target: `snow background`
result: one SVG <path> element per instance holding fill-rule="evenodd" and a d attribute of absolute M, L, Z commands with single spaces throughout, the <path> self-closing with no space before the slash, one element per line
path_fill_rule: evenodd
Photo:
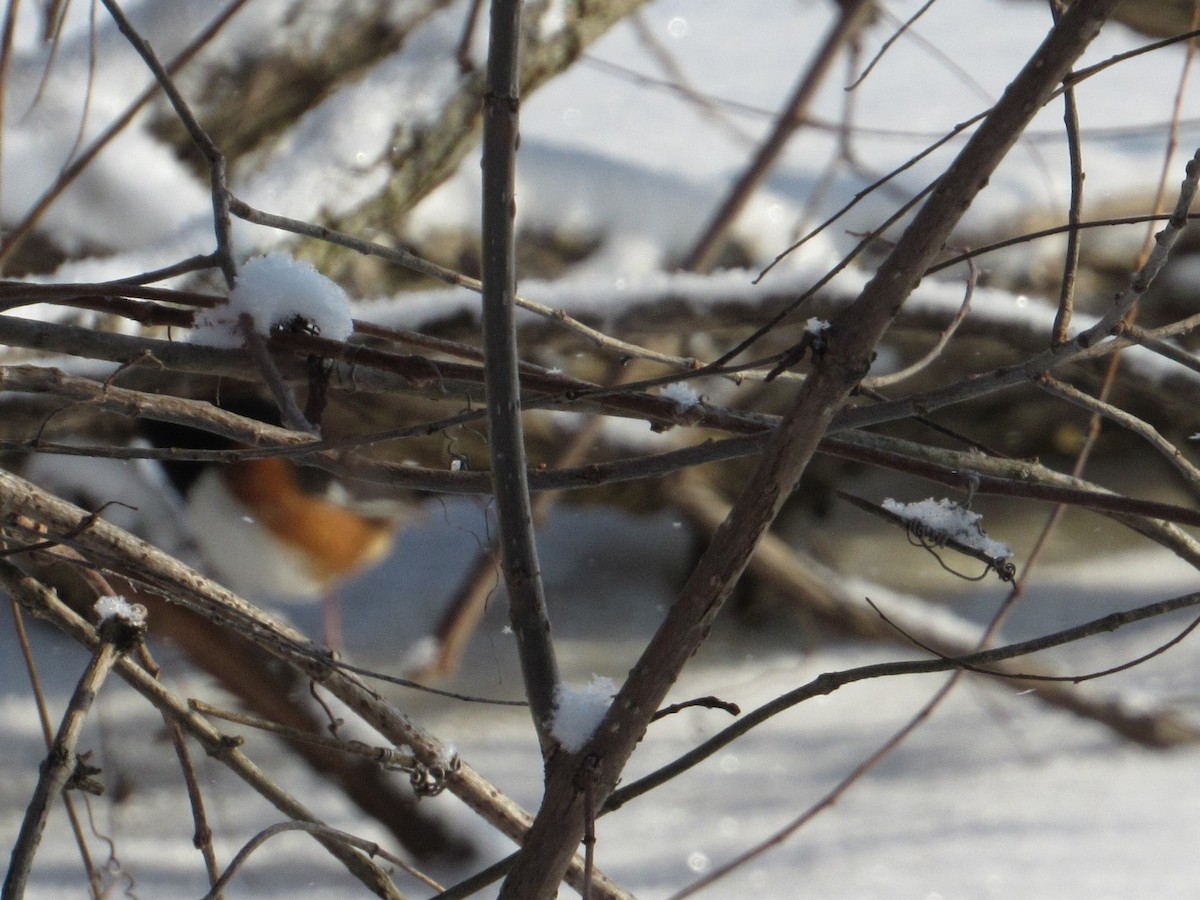
<path fill-rule="evenodd" d="M 1197 751 L 1146 751 L 1011 690 L 967 682 L 888 760 L 798 835 L 706 892 L 704 897 L 1193 897 L 1200 873 Z M 658 74 L 634 27 L 622 24 L 573 68 L 524 103 L 518 203 L 522 224 L 554 223 L 606 235 L 605 247 L 556 289 L 589 304 L 630 295 L 689 245 L 751 146 L 671 94 L 616 77 L 597 60 Z M 804 812 L 916 712 L 946 676 L 869 681 L 796 707 L 667 787 L 599 822 L 598 866 L 640 897 L 665 897 Z M 620 679 L 680 583 L 690 543 L 674 517 L 563 508 L 543 531 L 541 546 L 562 662 L 574 684 L 600 675 Z M 856 95 L 858 121 L 885 132 L 855 138 L 857 156 L 881 172 L 991 102 L 1045 30 L 1043 4 L 974 0 L 936 5 L 917 30 L 949 59 L 944 64 L 916 41 L 900 41 Z M 56 207 L 49 225 L 83 244 L 104 240 L 114 253 L 63 267 L 55 280 L 117 278 L 211 247 L 207 192 L 168 152 L 134 129 Z M 411 45 L 352 92 L 332 97 L 300 127 L 294 147 L 233 186 L 250 204 L 300 218 L 377 185 L 343 178 L 345 161 L 378 159 L 382 117 L 396 114 L 395 96 L 412 96 L 414 117 L 434 106 L 445 81 L 428 57 L 456 38 L 463 6 L 454 3 Z M 183 791 L 155 716 L 115 681 L 102 693 L 83 742 L 103 755 L 106 777 L 129 776 L 134 790 L 126 803 L 94 802 L 97 828 L 114 840 L 139 897 L 200 896 L 204 887 Z M 655 0 L 644 12 L 645 28 L 670 48 L 695 88 L 766 112 L 779 107 L 827 22 L 826 4 L 816 2 Z M 393 667 L 426 633 L 458 578 L 444 560 L 469 557 L 488 528 L 478 503 L 429 503 L 424 522 L 404 532 L 392 560 L 342 590 L 349 653 L 364 666 Z M 917 654 L 779 630 L 765 634 L 729 622 L 685 672 L 672 700 L 712 693 L 750 709 L 824 672 Z M 1161 552 L 1114 549 L 1099 541 L 1103 556 L 1076 554 L 1036 577 L 1006 634 L 1018 638 L 1195 589 L 1196 573 Z M 85 4 L 75 4 L 72 35 L 42 104 L 26 117 L 18 98 L 5 133 L 1 213 L 10 220 L 52 179 L 77 126 Z M 538 802 L 540 765 L 531 726 L 522 712 L 458 707 L 403 692 L 398 703 L 528 809 Z M 834 149 L 830 136 L 805 130 L 737 225 L 764 263 L 862 184 L 845 170 L 811 211 L 804 205 Z M 969 215 L 964 228 L 995 229 L 1019 215 L 1061 209 L 1066 192 L 1059 107 L 1051 106 L 1038 120 Z M 0 854 L 6 857 L 45 752 L 10 632 L 0 642 Z M 1085 130 L 1166 122 L 1183 54 L 1170 50 L 1127 63 L 1079 88 Z M 240 875 L 229 897 L 345 897 L 358 889 L 305 835 L 273 839 Z M 1150 191 L 1161 167 L 1162 133 L 1139 137 L 1091 136 L 1084 151 L 1091 193 Z M 495 598 L 454 687 L 516 697 L 520 682 L 501 600 Z M 1186 642 L 1164 656 L 1100 683 L 1100 688 L 1196 711 L 1195 648 Z M 214 764 L 201 762 L 222 861 L 275 816 Z M 94 132 L 149 80 L 111 28 L 100 37 L 101 61 L 88 127 Z M 628 781 L 675 757 L 728 722 L 721 712 L 692 710 L 654 725 L 628 771 Z M 468 157 L 458 175 L 420 205 L 408 226 L 414 236 L 475 220 L 479 165 Z M 1184 623 L 1173 618 L 1060 652 L 1064 667 L 1081 672 L 1134 657 L 1173 635 Z M 81 870 L 58 811 L 36 860 L 30 897 L 82 895 Z M 865 203 L 771 278 L 801 278 L 824 267 L 884 210 L 886 196 Z M 335 826 L 382 840 L 333 789 L 288 765 L 286 784 Z M 84 655 L 42 629 L 34 631 L 52 712 L 61 709 Z M 165 56 L 212 13 L 211 3 L 146 3 Z M 961 615 L 983 622 L 1000 594 L 991 587 L 968 592 L 947 575 L 922 593 L 950 598 Z M 418 319 L 462 296 L 445 291 L 435 299 L 377 298 L 378 318 Z M 429 800 L 498 857 L 511 851 L 450 796 Z M 30 96 L 42 66 L 27 16 L 17 40 L 25 55 L 12 89 Z M 1110 27 L 1084 58 L 1089 63 L 1144 42 L 1121 27 Z M 269 250 L 280 236 L 239 224 L 234 236 L 244 255 Z M 227 39 L 252 43 L 274 4 L 261 1 Z M 168 657 L 170 677 L 182 693 L 212 693 L 202 678 Z M 288 762 L 271 741 L 252 739 L 251 756 L 271 770 Z M 769 128 L 769 114 L 728 113 L 751 141 Z M 1008 258 L 1023 266 L 1054 258 L 1056 242 L 1046 241 Z M 836 121 L 843 97 L 830 87 L 815 106 L 821 117 Z M 895 568 L 927 566 L 926 557 L 896 541 Z M 901 181 L 918 187 L 954 149 L 953 145 Z M 1027 552 L 1028 537 L 984 522 L 991 535 Z M 1196 140 L 1196 100 L 1187 98 L 1182 145 Z M 288 614 L 312 632 L 320 629 L 317 609 L 292 609 Z M 995 302 L 1020 312 L 1024 299 L 999 292 Z M 918 4 L 897 1 L 887 9 L 906 17 Z M 405 79 L 421 79 L 421 91 L 395 93 Z M 470 872 L 433 871 L 447 885 Z"/>

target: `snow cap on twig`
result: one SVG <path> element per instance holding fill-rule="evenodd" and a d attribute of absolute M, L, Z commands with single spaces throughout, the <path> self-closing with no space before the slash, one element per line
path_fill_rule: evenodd
<path fill-rule="evenodd" d="M 612 679 L 594 674 L 587 686 L 581 689 L 565 683 L 559 683 L 555 689 L 555 709 L 550 731 L 567 752 L 576 752 L 584 746 L 605 715 L 617 690 Z"/>
<path fill-rule="evenodd" d="M 191 336 L 192 342 L 223 348 L 242 347 L 246 337 L 241 328 L 241 317 L 246 314 L 250 316 L 258 333 L 268 337 L 273 329 L 300 326 L 330 340 L 345 340 L 354 330 L 347 297 L 340 286 L 317 271 L 310 262 L 296 259 L 285 253 L 277 252 L 251 259 L 241 268 L 226 305 L 198 312 Z"/>
<path fill-rule="evenodd" d="M 663 397 L 674 402 L 681 412 L 696 407 L 700 402 L 700 396 L 697 391 L 684 382 L 672 382 L 664 387 L 660 393 Z"/>
<path fill-rule="evenodd" d="M 130 602 L 120 595 L 107 595 L 99 598 L 93 606 L 98 620 L 101 624 L 110 619 L 115 618 L 121 619 L 128 625 L 140 628 L 146 625 L 147 610 L 144 606 Z"/>
<path fill-rule="evenodd" d="M 883 499 L 882 507 L 918 529 L 920 535 L 938 542 L 953 541 L 961 546 L 978 551 L 992 560 L 1004 560 L 1014 556 L 1008 544 L 989 538 L 980 524 L 982 516 L 948 499 L 936 500 L 932 498 L 913 503 L 904 503 L 891 498 Z"/>

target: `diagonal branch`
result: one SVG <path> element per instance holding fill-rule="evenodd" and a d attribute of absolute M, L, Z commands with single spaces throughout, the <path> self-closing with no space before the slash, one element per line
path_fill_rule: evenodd
<path fill-rule="evenodd" d="M 1079 0 L 1061 18 L 941 179 L 883 264 L 852 306 L 836 319 L 828 334 L 829 350 L 815 365 L 795 404 L 769 442 L 759 464 L 661 626 L 642 655 L 600 726 L 578 755 L 559 755 L 550 761 L 546 797 L 500 897 L 547 898 L 554 895 L 570 858 L 583 835 L 585 816 L 583 784 L 591 777 L 596 801 L 602 803 L 612 791 L 650 719 L 685 664 L 706 637 L 715 618 L 753 552 L 753 548 L 795 486 L 836 411 L 868 368 L 876 345 L 969 204 L 1113 10 L 1118 0 Z"/>

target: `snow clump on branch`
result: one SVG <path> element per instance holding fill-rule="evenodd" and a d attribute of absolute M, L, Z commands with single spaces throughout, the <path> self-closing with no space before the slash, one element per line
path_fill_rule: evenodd
<path fill-rule="evenodd" d="M 661 392 L 661 396 L 674 402 L 680 411 L 686 411 L 700 404 L 700 396 L 692 387 L 682 382 L 672 382 L 664 387 Z"/>
<path fill-rule="evenodd" d="M 241 315 L 249 314 L 256 332 L 268 337 L 273 329 L 302 329 L 331 340 L 344 341 L 354 330 L 347 296 L 339 285 L 317 271 L 310 262 L 295 259 L 286 253 L 277 252 L 252 258 L 242 267 L 225 305 L 198 312 L 191 336 L 191 342 L 222 348 L 238 348 L 244 345 L 246 336 L 241 327 Z"/>
<path fill-rule="evenodd" d="M 978 551 L 992 560 L 1006 560 L 1014 555 L 1008 544 L 989 538 L 980 524 L 982 516 L 948 499 L 936 500 L 932 498 L 913 503 L 904 503 L 888 497 L 882 501 L 883 508 L 909 523 L 910 528 L 917 527 L 921 535 L 940 543 L 952 541 L 963 547 Z"/>
<path fill-rule="evenodd" d="M 134 627 L 142 627 L 146 626 L 147 611 L 145 607 L 140 604 L 131 603 L 122 596 L 118 595 L 106 595 L 99 598 L 94 605 L 94 611 L 99 622 L 102 623 L 112 618 L 117 618 Z"/>
<path fill-rule="evenodd" d="M 606 713 L 617 690 L 613 681 L 608 677 L 593 675 L 588 685 L 581 689 L 562 682 L 555 687 L 555 703 L 553 719 L 550 732 L 568 752 L 575 753 L 583 747 L 594 732 Z"/>

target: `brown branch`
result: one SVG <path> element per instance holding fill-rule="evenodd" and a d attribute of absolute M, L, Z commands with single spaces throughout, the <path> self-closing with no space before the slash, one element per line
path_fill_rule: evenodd
<path fill-rule="evenodd" d="M 1034 382 L 1043 390 L 1093 414 L 1106 418 L 1145 440 L 1154 450 L 1177 470 L 1193 493 L 1200 494 L 1200 468 L 1191 463 L 1178 448 L 1150 424 L 1102 399 L 1090 396 L 1066 383 L 1045 376 Z"/>
<path fill-rule="evenodd" d="M 1067 245 L 1064 252 L 1063 275 L 1060 287 L 1059 301 L 1052 333 L 1053 343 L 1065 343 L 1069 338 L 1069 329 L 1074 306 L 1074 288 L 1079 265 L 1081 244 L 1079 226 L 1082 215 L 1082 203 L 1084 176 L 1079 130 L 1080 126 L 1074 88 L 1068 81 L 1063 89 L 1064 119 L 1071 176 L 1068 215 Z M 1065 5 L 1059 0 L 1051 0 L 1051 10 L 1057 22 Z"/>
<path fill-rule="evenodd" d="M 2 891 L 4 897 L 20 898 L 24 896 L 33 859 L 40 842 L 54 799 L 71 787 L 96 793 L 92 776 L 99 771 L 86 764 L 87 754 L 76 754 L 76 748 L 85 719 L 100 688 L 119 659 L 142 637 L 144 630 L 115 616 L 101 622 L 92 656 L 75 688 L 38 779 L 12 850 L 11 863 Z M 0 561 L 0 572 L 12 578 L 11 564 Z"/>
<path fill-rule="evenodd" d="M 193 845 L 200 850 L 209 879 L 210 885 L 215 884 L 220 875 L 212 842 L 212 830 L 209 824 L 198 777 L 186 743 L 182 727 L 168 716 L 164 716 L 164 722 L 183 775 L 193 819 Z"/>

